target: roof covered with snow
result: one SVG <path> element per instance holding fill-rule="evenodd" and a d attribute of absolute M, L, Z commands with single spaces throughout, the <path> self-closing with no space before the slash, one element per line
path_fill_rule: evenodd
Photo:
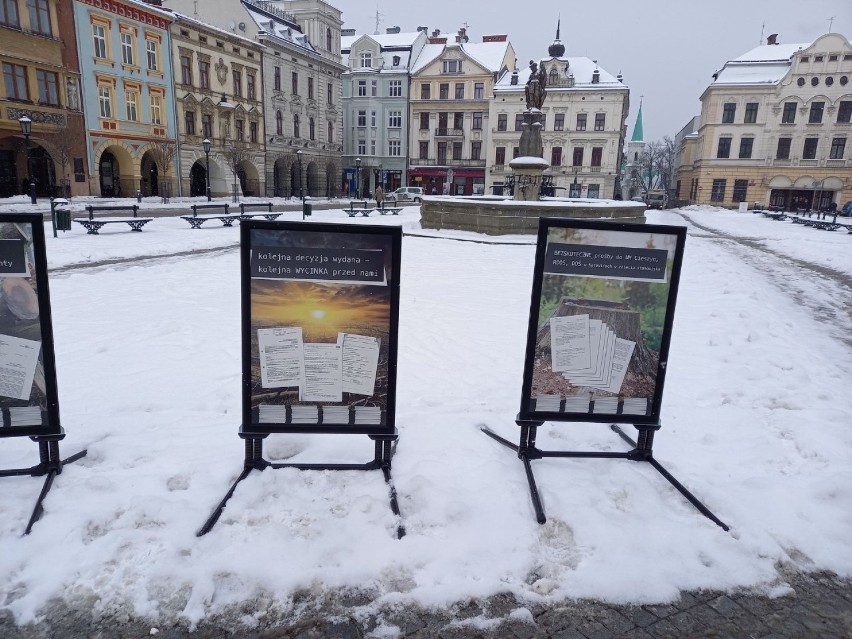
<path fill-rule="evenodd" d="M 507 50 L 510 45 L 509 40 L 496 42 L 466 43 L 426 44 L 411 69 L 411 73 L 417 73 L 441 56 L 445 49 L 458 48 L 480 65 L 492 72 L 498 72 L 502 69 Z"/>
<path fill-rule="evenodd" d="M 598 89 L 627 88 L 624 84 L 590 59 L 585 57 L 569 57 L 558 59 L 564 62 L 568 62 L 567 76 L 574 75 L 574 88 L 591 88 Z M 530 75 L 530 68 L 518 69 L 518 78 L 517 85 L 511 85 L 511 73 L 507 73 L 495 84 L 494 91 L 523 91 Z M 592 83 L 593 75 L 596 68 L 599 72 L 599 83 Z"/>
<path fill-rule="evenodd" d="M 415 46 L 419 37 L 427 37 L 419 31 L 395 34 L 359 34 L 352 36 L 342 36 L 341 44 L 342 63 L 348 67 L 353 45 L 363 39 L 378 44 L 382 61 L 381 66 L 375 64 L 371 69 L 352 69 L 356 70 L 387 72 L 400 72 L 409 68 L 411 61 L 412 50 Z M 394 57 L 399 57 L 398 63 L 394 64 Z M 375 46 L 369 48 L 374 50 Z"/>
<path fill-rule="evenodd" d="M 779 82 L 787 73 L 791 65 L 791 59 L 795 53 L 809 47 L 812 43 L 798 43 L 794 44 L 761 45 L 726 63 L 714 76 L 713 85 L 738 84 L 773 84 Z"/>
<path fill-rule="evenodd" d="M 344 51 L 350 50 L 353 44 L 358 40 L 366 36 L 377 42 L 382 48 L 391 47 L 411 47 L 417 39 L 421 32 L 404 32 L 406 33 L 386 34 L 358 34 L 350 36 L 341 36 L 341 49 Z"/>

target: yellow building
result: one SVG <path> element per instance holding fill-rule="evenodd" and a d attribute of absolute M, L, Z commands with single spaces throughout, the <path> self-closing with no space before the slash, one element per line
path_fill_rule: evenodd
<path fill-rule="evenodd" d="M 827 208 L 833 202 L 841 206 L 852 198 L 852 88 L 852 46 L 842 34 L 830 33 L 804 44 L 778 44 L 772 35 L 768 42 L 725 64 L 701 96 L 702 108 L 697 130 L 682 137 L 676 197 L 682 201 L 732 207 L 743 201 L 788 209 Z"/>

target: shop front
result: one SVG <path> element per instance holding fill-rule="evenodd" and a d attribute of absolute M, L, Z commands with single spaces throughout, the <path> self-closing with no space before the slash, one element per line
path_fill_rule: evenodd
<path fill-rule="evenodd" d="M 422 187 L 425 194 L 442 195 L 476 195 L 484 193 L 485 177 L 484 169 L 475 169 L 448 167 L 410 167 L 409 172 L 409 186 Z"/>
<path fill-rule="evenodd" d="M 775 176 L 769 183 L 770 190 L 769 201 L 769 206 L 781 208 L 786 211 L 807 210 L 824 210 L 829 208 L 832 203 L 837 201 L 837 193 L 842 190 L 843 184 L 841 179 L 833 176 L 819 180 L 809 176 L 800 177 L 794 181 L 784 176 Z"/>

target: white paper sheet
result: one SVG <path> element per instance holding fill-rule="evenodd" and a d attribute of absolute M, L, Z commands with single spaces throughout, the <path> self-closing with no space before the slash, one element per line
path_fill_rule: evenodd
<path fill-rule="evenodd" d="M 629 365 L 636 343 L 632 341 L 616 338 L 612 362 L 612 375 L 609 386 L 605 390 L 614 393 L 619 393 Z"/>
<path fill-rule="evenodd" d="M 39 341 L 29 340 L 6 335 L 0 335 L 0 396 L 9 397 L 26 401 L 30 398 L 41 345 Z"/>
<path fill-rule="evenodd" d="M 258 339 L 261 374 L 261 384 L 263 388 L 301 387 L 304 382 L 304 356 L 302 332 L 301 327 L 282 327 L 269 329 L 258 329 Z"/>
<path fill-rule="evenodd" d="M 301 389 L 300 400 L 304 402 L 323 402 L 338 403 L 342 401 L 342 385 L 341 381 L 342 363 L 342 347 L 336 343 L 308 343 L 303 346 L 304 358 L 304 384 Z"/>
<path fill-rule="evenodd" d="M 338 340 L 342 345 L 342 391 L 352 393 L 370 396 L 374 394 L 375 384 L 379 354 L 379 340 L 373 337 L 341 333 Z"/>
<path fill-rule="evenodd" d="M 589 321 L 589 314 L 550 318 L 552 370 L 558 372 L 570 369 L 588 368 L 590 364 Z"/>

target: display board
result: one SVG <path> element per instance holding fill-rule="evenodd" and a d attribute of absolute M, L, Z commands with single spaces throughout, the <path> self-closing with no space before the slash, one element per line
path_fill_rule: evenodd
<path fill-rule="evenodd" d="M 686 231 L 685 227 L 636 224 L 624 224 L 541 218 L 539 228 L 519 421 L 618 421 L 649 424 L 658 422 Z"/>
<path fill-rule="evenodd" d="M 401 228 L 391 227 L 245 221 L 241 225 L 243 360 L 243 433 L 318 432 L 389 434 L 394 432 Z"/>
<path fill-rule="evenodd" d="M 61 433 L 59 414 L 43 220 L 39 214 L 1 214 L 0 219 L 0 416 L 0 437 L 19 436 L 47 436 Z"/>

